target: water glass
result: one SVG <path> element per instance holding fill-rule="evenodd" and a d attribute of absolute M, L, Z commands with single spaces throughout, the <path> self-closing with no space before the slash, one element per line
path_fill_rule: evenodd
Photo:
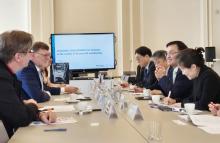
<path fill-rule="evenodd" d="M 162 141 L 162 126 L 160 122 L 156 121 L 151 121 L 150 123 L 149 121 L 148 130 L 148 141 L 151 143 L 161 143 Z"/>

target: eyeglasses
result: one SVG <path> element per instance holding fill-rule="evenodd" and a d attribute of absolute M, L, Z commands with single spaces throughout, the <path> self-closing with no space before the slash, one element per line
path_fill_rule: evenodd
<path fill-rule="evenodd" d="M 34 53 L 31 51 L 28 51 L 24 52 L 17 52 L 23 54 Z"/>
<path fill-rule="evenodd" d="M 44 54 L 36 52 L 33 53 L 38 54 L 44 57 L 51 57 L 51 55 L 49 54 Z"/>
<path fill-rule="evenodd" d="M 180 52 L 169 52 L 171 53 L 167 53 L 167 57 L 168 55 L 172 56 Z"/>
<path fill-rule="evenodd" d="M 139 61 L 144 57 L 142 56 L 137 56 L 134 58 L 138 61 Z"/>

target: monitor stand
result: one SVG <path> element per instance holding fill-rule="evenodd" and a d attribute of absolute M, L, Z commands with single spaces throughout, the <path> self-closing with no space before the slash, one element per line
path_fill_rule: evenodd
<path fill-rule="evenodd" d="M 94 71 L 95 78 L 98 78 L 99 72 L 99 71 L 95 72 Z"/>

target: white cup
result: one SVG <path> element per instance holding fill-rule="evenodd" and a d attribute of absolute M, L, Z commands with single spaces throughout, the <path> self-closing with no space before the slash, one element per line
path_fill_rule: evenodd
<path fill-rule="evenodd" d="M 152 95 L 152 102 L 156 104 L 159 104 L 160 102 L 160 95 Z"/>
<path fill-rule="evenodd" d="M 77 109 L 81 111 L 82 111 L 86 110 L 88 106 L 88 102 L 79 102 L 77 105 Z"/>
<path fill-rule="evenodd" d="M 150 89 L 145 89 L 144 87 L 143 92 L 143 96 L 150 96 Z"/>
<path fill-rule="evenodd" d="M 193 103 L 186 103 L 184 104 L 184 108 L 186 112 L 186 113 L 190 114 L 194 114 L 193 113 L 195 109 L 195 104 Z"/>
<path fill-rule="evenodd" d="M 76 100 L 76 95 L 72 94 L 70 94 L 69 98 L 70 96 L 69 100 L 74 101 L 72 100 Z"/>

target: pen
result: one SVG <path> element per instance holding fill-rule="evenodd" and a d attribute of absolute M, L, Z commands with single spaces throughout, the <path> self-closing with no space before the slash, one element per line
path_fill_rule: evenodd
<path fill-rule="evenodd" d="M 56 131 L 66 131 L 68 129 L 64 128 L 55 128 L 53 129 L 44 129 L 45 132 Z"/>
<path fill-rule="evenodd" d="M 99 108 L 95 109 L 92 109 L 92 111 L 101 111 L 101 109 Z"/>
<path fill-rule="evenodd" d="M 171 95 L 171 91 L 169 91 L 167 98 L 167 102 L 164 104 L 169 104 L 169 99 Z"/>
<path fill-rule="evenodd" d="M 169 91 L 168 96 L 169 99 L 171 95 L 171 91 Z"/>

